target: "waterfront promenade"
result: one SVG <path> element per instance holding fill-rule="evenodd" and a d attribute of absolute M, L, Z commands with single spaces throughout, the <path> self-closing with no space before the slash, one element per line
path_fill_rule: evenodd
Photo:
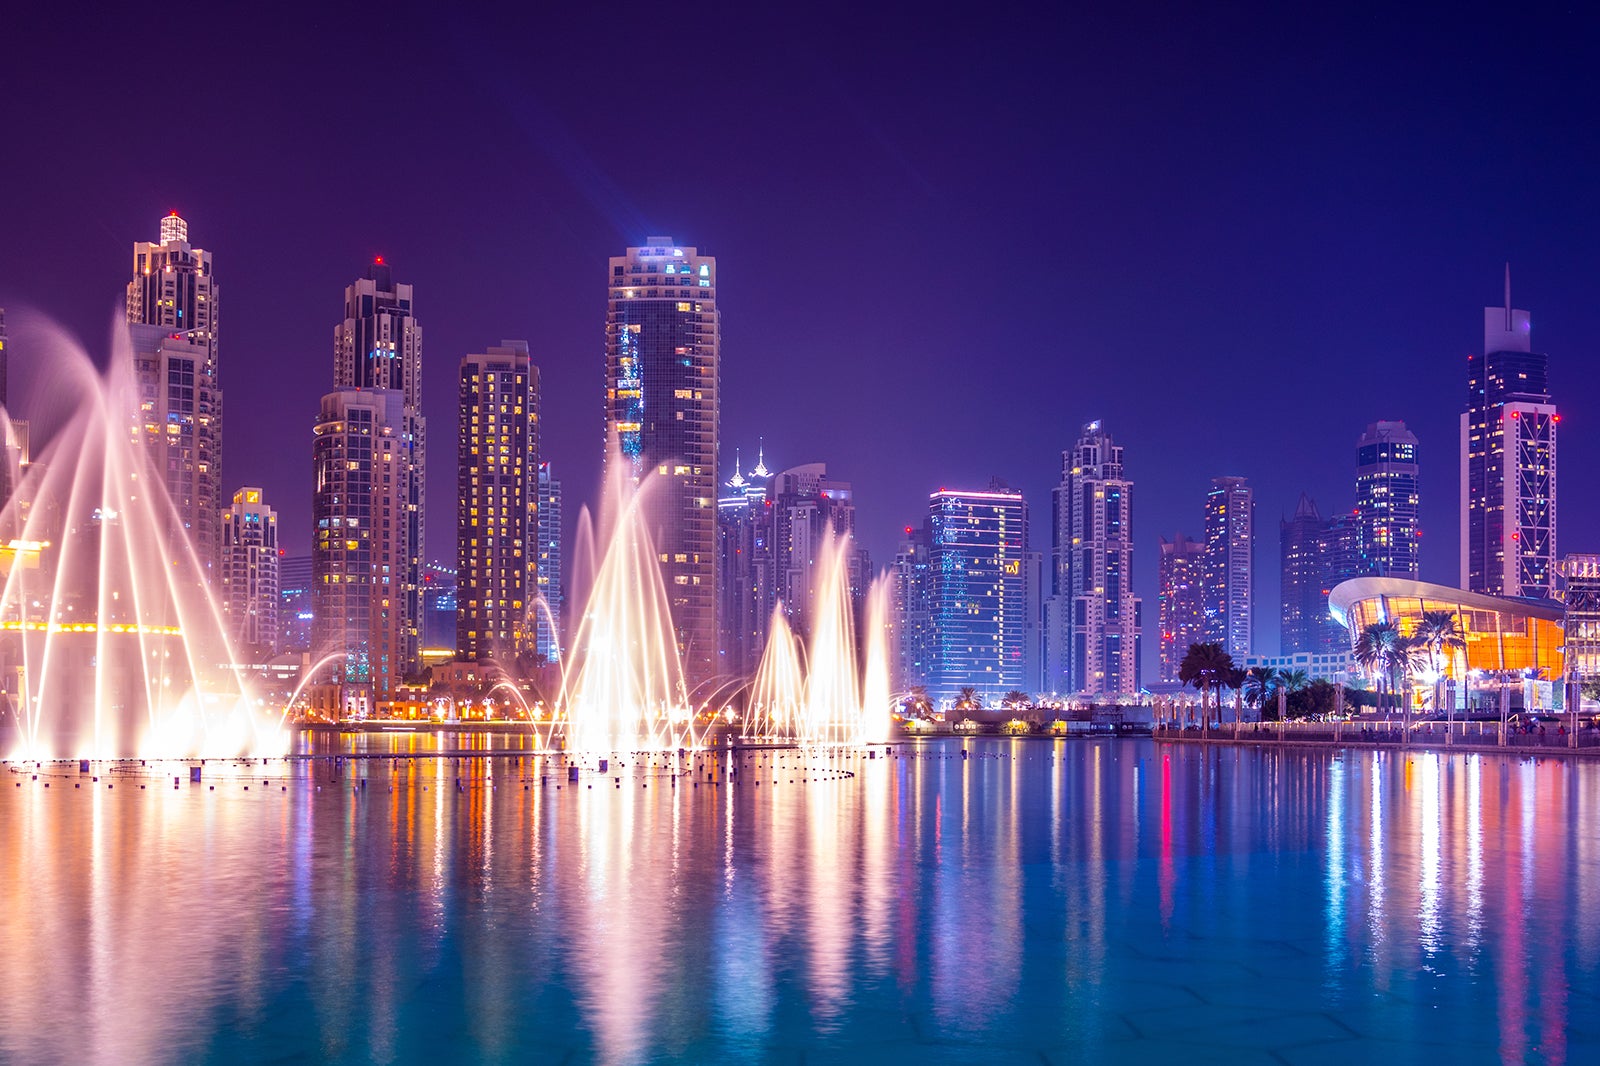
<path fill-rule="evenodd" d="M 1569 724 L 1545 723 L 1542 729 L 1525 730 L 1496 721 L 1421 722 L 1412 724 L 1408 731 L 1400 721 L 1358 721 L 1344 722 L 1231 722 L 1206 728 L 1158 723 L 1150 731 L 1155 740 L 1202 744 L 1234 744 L 1291 747 L 1300 746 L 1418 750 L 1449 750 L 1565 756 L 1600 757 L 1600 729 L 1589 726 L 1572 731 Z"/>

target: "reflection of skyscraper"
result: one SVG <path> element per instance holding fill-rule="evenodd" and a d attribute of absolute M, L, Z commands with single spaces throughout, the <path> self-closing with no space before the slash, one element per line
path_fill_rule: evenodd
<path fill-rule="evenodd" d="M 933 699 L 953 699 L 963 687 L 973 687 L 990 702 L 1023 684 L 1024 594 L 1023 558 L 1026 546 L 1027 512 L 1021 492 L 997 486 L 986 493 L 940 489 L 929 497 L 930 563 L 933 577 L 931 599 L 932 649 L 928 687 Z"/>
<path fill-rule="evenodd" d="M 507 340 L 481 354 L 468 354 L 461 362 L 459 380 L 457 629 L 455 645 L 458 655 L 468 660 L 510 659 L 533 650 L 538 590 L 538 549 L 539 371 L 531 362 L 526 342 Z"/>
<path fill-rule="evenodd" d="M 276 513 L 264 503 L 262 489 L 247 486 L 234 492 L 232 506 L 222 514 L 221 529 L 222 545 L 220 575 L 222 605 L 229 621 L 234 650 L 239 656 L 250 656 L 245 661 L 258 663 L 277 654 L 280 644 L 279 616 L 280 582 Z"/>
<path fill-rule="evenodd" d="M 650 237 L 645 245 L 610 259 L 606 332 L 606 436 L 608 452 L 614 445 L 636 482 L 651 474 L 656 481 L 645 499 L 647 524 L 660 558 L 679 649 L 691 688 L 714 675 L 717 669 L 717 496 L 720 348 L 715 259 L 661 237 Z"/>
<path fill-rule="evenodd" d="M 1509 266 L 1506 273 L 1504 306 L 1485 308 L 1484 355 L 1469 356 L 1467 409 L 1461 417 L 1461 584 L 1467 590 L 1501 596 L 1549 597 L 1554 595 L 1556 571 L 1556 431 L 1559 418 L 1548 388 L 1548 356 L 1532 352 L 1529 312 L 1511 308 Z"/>
<path fill-rule="evenodd" d="M 1204 641 L 1205 621 L 1202 590 L 1205 544 L 1191 539 L 1180 532 L 1170 542 L 1163 537 L 1160 544 L 1159 593 L 1159 679 L 1165 683 L 1177 683 L 1179 667 L 1190 645 Z"/>
<path fill-rule="evenodd" d="M 419 661 L 422 569 L 424 556 L 425 460 L 426 426 L 420 403 L 422 330 L 414 315 L 412 286 L 393 282 L 392 271 L 379 256 L 363 276 L 345 288 L 343 321 L 335 328 L 334 389 L 394 390 L 402 396 L 400 419 L 392 426 L 400 449 L 397 489 L 404 504 L 395 517 L 403 538 L 395 564 L 394 605 L 401 613 L 402 641 L 396 660 L 401 674 L 411 671 Z"/>
<path fill-rule="evenodd" d="M 1416 580 L 1418 573 L 1418 440 L 1401 421 L 1382 421 L 1369 425 L 1358 441 L 1355 513 L 1358 521 L 1363 573 L 1373 576 L 1392 576 Z"/>
<path fill-rule="evenodd" d="M 550 463 L 541 461 L 538 465 L 537 593 L 541 603 L 536 603 L 535 652 L 544 662 L 554 663 L 560 659 L 563 603 L 562 566 L 562 483 L 553 476 Z"/>
<path fill-rule="evenodd" d="M 1098 420 L 1085 425 L 1075 446 L 1062 454 L 1062 480 L 1054 492 L 1052 595 L 1047 614 L 1047 686 L 1055 691 L 1097 694 L 1134 694 L 1140 685 L 1141 601 L 1134 595 L 1132 573 L 1132 482 L 1124 476 L 1122 446 L 1115 445 Z"/>
<path fill-rule="evenodd" d="M 1206 500 L 1205 520 L 1206 550 L 1204 565 L 1204 599 L 1207 641 L 1219 644 L 1232 655 L 1241 657 L 1250 651 L 1253 638 L 1252 614 L 1253 576 L 1252 558 L 1254 505 L 1252 489 L 1243 477 L 1216 477 Z"/>
<path fill-rule="evenodd" d="M 218 531 L 222 507 L 221 484 L 222 397 L 217 358 L 219 296 L 209 252 L 189 245 L 186 222 L 174 213 L 161 220 L 159 241 L 134 243 L 133 276 L 126 289 L 126 315 L 131 328 L 139 409 L 134 414 L 134 433 L 154 470 L 161 473 L 178 521 L 195 547 L 203 577 L 211 578 L 219 558 Z"/>

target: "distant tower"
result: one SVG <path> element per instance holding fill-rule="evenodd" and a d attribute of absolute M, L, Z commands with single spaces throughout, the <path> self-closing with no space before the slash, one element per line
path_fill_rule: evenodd
<path fill-rule="evenodd" d="M 543 605 L 536 604 L 535 653 L 547 663 L 556 663 L 561 657 L 561 638 L 564 601 L 562 579 L 562 483 L 554 477 L 550 463 L 541 461 L 538 465 L 537 593 Z"/>
<path fill-rule="evenodd" d="M 940 489 L 929 498 L 930 557 L 932 576 L 932 642 L 928 691 L 935 700 L 952 700 L 963 687 L 972 687 L 990 703 L 1023 684 L 1025 594 L 1024 557 L 1027 539 L 1027 508 L 1020 491 L 997 488 L 983 493 Z"/>
<path fill-rule="evenodd" d="M 324 395 L 313 435 L 313 662 L 329 654 L 337 656 L 330 669 L 334 680 L 346 688 L 345 705 L 368 694 L 385 699 L 409 669 L 405 657 L 410 642 L 403 596 L 406 553 L 406 416 L 403 392 L 385 389 L 344 389 Z"/>
<path fill-rule="evenodd" d="M 851 536 L 848 561 L 850 586 L 855 606 L 859 612 L 867 581 L 864 550 L 853 540 L 855 529 L 855 509 L 852 484 L 830 476 L 824 462 L 792 467 L 773 476 L 766 496 L 771 523 L 772 587 L 796 632 L 808 636 L 813 620 L 813 602 L 822 579 L 823 545 L 833 538 Z"/>
<path fill-rule="evenodd" d="M 688 684 L 692 688 L 717 674 L 717 492 L 720 374 L 720 336 L 716 297 L 716 260 L 664 237 L 649 237 L 645 247 L 631 247 L 609 261 L 605 391 L 605 435 L 608 464 L 614 446 L 635 482 L 653 474 L 656 482 L 646 500 L 646 520 L 657 551 Z"/>
<path fill-rule="evenodd" d="M 1339 582 L 1363 575 L 1359 546 L 1359 525 L 1356 513 L 1346 512 L 1324 519 L 1309 496 L 1302 492 L 1294 516 L 1280 523 L 1281 566 L 1281 610 L 1280 653 L 1286 655 L 1302 653 L 1325 654 L 1348 650 L 1348 632 L 1331 618 L 1328 611 L 1328 594 Z"/>
<path fill-rule="evenodd" d="M 395 606 L 401 614 L 403 640 L 395 661 L 401 675 L 413 671 L 420 661 L 424 551 L 426 483 L 426 423 L 420 409 L 422 330 L 414 314 L 412 285 L 394 283 L 391 269 L 379 256 L 363 275 L 345 289 L 343 319 L 334 331 L 334 389 L 394 390 L 402 396 L 401 418 L 394 426 L 400 446 L 399 489 L 405 505 L 396 518 L 405 539 L 392 576 L 396 577 Z"/>
<path fill-rule="evenodd" d="M 531 362 L 527 342 L 508 340 L 482 354 L 468 354 L 459 366 L 459 406 L 456 652 L 462 658 L 510 660 L 534 650 L 538 611 L 539 371 Z"/>
<path fill-rule="evenodd" d="M 1506 597 L 1554 597 L 1556 586 L 1556 442 L 1559 417 L 1548 387 L 1548 355 L 1532 352 L 1529 312 L 1511 307 L 1509 266 L 1506 268 L 1504 306 L 1485 308 L 1484 353 L 1468 357 L 1468 400 L 1461 421 L 1461 585 L 1471 591 Z"/>
<path fill-rule="evenodd" d="M 1180 665 L 1190 645 L 1204 641 L 1205 621 L 1202 590 L 1205 544 L 1191 539 L 1179 532 L 1172 541 L 1161 538 L 1158 584 L 1159 592 L 1159 679 L 1164 683 L 1177 683 Z"/>
<path fill-rule="evenodd" d="M 1122 447 L 1114 443 L 1098 420 L 1085 425 L 1075 446 L 1062 454 L 1062 480 L 1054 492 L 1052 596 L 1047 607 L 1047 687 L 1056 692 L 1132 695 L 1140 688 L 1141 600 L 1133 594 L 1132 482 L 1124 476 Z"/>
<path fill-rule="evenodd" d="M 736 678 L 753 678 L 765 647 L 769 621 L 777 599 L 773 570 L 773 511 L 768 495 L 773 476 L 764 465 L 764 450 L 758 452 L 758 462 L 746 477 L 736 456 L 734 475 L 725 483 L 725 492 L 718 500 L 719 635 L 720 672 Z"/>
<path fill-rule="evenodd" d="M 1219 644 L 1238 660 L 1252 650 L 1253 632 L 1252 622 L 1253 568 L 1252 562 L 1254 505 L 1253 492 L 1246 479 L 1239 477 L 1216 477 L 1206 498 L 1205 519 L 1206 550 L 1203 576 L 1207 642 Z"/>
<path fill-rule="evenodd" d="M 247 486 L 233 493 L 232 504 L 221 516 L 221 599 L 230 624 L 230 636 L 236 653 L 256 656 L 249 661 L 259 662 L 278 654 L 282 637 L 279 620 L 280 594 L 280 563 L 275 512 L 264 503 L 262 489 Z"/>
<path fill-rule="evenodd" d="M 212 580 L 219 557 L 218 531 L 223 502 L 221 490 L 222 399 L 217 359 L 219 298 L 210 252 L 189 245 L 187 223 L 174 212 L 160 221 L 159 242 L 135 242 L 132 277 L 126 289 L 126 316 L 131 328 L 139 409 L 134 414 L 133 435 L 164 482 L 178 520 L 195 549 L 203 580 Z M 177 550 L 174 561 L 183 564 L 183 550 Z"/>
<path fill-rule="evenodd" d="M 1418 523 L 1418 440 L 1401 421 L 1382 421 L 1369 425 L 1358 441 L 1355 513 L 1358 521 L 1363 573 L 1373 576 L 1390 576 L 1416 580 L 1418 573 L 1419 528 Z"/>
<path fill-rule="evenodd" d="M 933 603 L 934 581 L 930 522 L 925 518 L 919 527 L 905 527 L 903 540 L 897 549 L 892 569 L 891 610 L 893 668 L 891 682 L 895 692 L 905 692 L 914 687 L 927 686 L 932 680 L 932 660 L 935 649 L 933 635 Z"/>

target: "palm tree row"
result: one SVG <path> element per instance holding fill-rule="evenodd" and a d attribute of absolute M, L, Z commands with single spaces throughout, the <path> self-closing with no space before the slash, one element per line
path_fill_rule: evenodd
<path fill-rule="evenodd" d="M 1465 649 L 1465 638 L 1455 613 L 1448 611 L 1425 611 L 1412 634 L 1403 634 L 1395 623 L 1388 621 L 1374 623 L 1365 627 L 1354 642 L 1353 656 L 1364 671 L 1378 682 L 1378 710 L 1384 709 L 1384 696 L 1399 693 L 1408 717 L 1410 702 L 1403 697 L 1409 690 L 1412 676 L 1423 664 L 1429 668 L 1433 686 L 1431 705 L 1436 713 L 1441 703 L 1441 654 Z"/>

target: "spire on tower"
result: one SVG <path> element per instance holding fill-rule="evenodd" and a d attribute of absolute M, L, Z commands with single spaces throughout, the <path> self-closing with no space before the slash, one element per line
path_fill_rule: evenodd
<path fill-rule="evenodd" d="M 758 438 L 758 463 L 751 473 L 751 478 L 770 478 L 771 474 L 764 465 L 764 438 Z"/>
<path fill-rule="evenodd" d="M 746 483 L 745 479 L 740 471 L 740 461 L 738 449 L 736 447 L 736 459 L 735 472 L 731 479 L 726 483 L 728 487 L 737 489 L 743 487 Z"/>

